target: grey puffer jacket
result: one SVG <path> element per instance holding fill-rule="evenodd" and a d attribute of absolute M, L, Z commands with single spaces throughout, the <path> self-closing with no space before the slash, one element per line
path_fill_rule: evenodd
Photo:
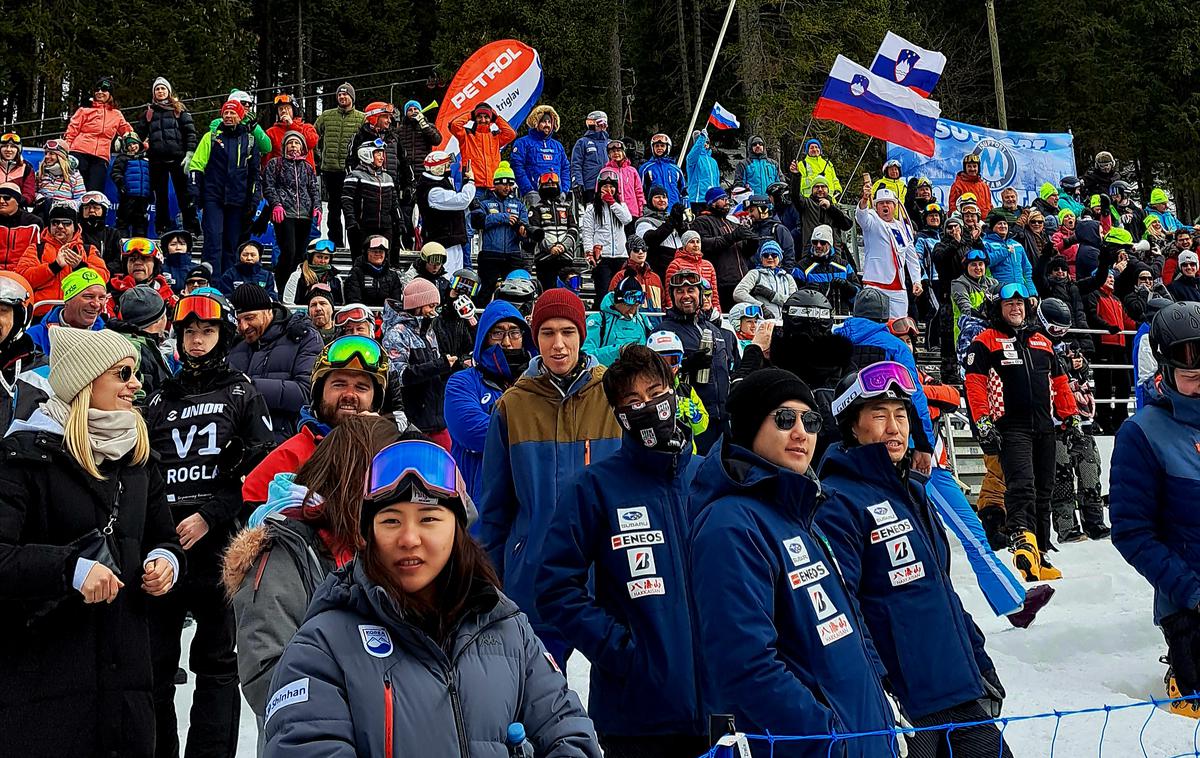
<path fill-rule="evenodd" d="M 473 605 L 452 635 L 448 653 L 402 616 L 384 590 L 371 582 L 356 562 L 330 576 L 315 595 L 306 620 L 278 662 L 266 711 L 266 758 L 336 758 L 406 754 L 437 757 L 508 758 L 504 737 L 509 723 L 522 722 L 538 758 L 597 758 L 601 756 L 591 721 L 515 604 L 492 587 L 480 588 Z"/>

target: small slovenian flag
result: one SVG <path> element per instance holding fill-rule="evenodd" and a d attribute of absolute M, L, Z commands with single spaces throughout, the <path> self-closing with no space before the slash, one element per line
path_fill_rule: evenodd
<path fill-rule="evenodd" d="M 904 147 L 927 156 L 934 155 L 934 136 L 941 108 L 936 101 L 922 98 L 909 88 L 881 78 L 839 54 L 813 112 L 814 118 L 836 121 L 855 131 Z"/>
<path fill-rule="evenodd" d="M 881 77 L 910 88 L 924 97 L 929 97 L 940 77 L 946 63 L 946 58 L 944 54 L 922 48 L 889 31 L 881 45 L 872 64 L 871 71 Z"/>
<path fill-rule="evenodd" d="M 725 109 L 718 103 L 714 101 L 714 105 L 707 122 L 720 130 L 740 128 L 740 124 L 736 116 L 732 113 Z"/>

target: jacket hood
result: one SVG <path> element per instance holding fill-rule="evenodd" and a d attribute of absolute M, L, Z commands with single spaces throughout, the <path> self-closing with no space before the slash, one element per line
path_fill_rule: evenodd
<path fill-rule="evenodd" d="M 678 248 L 674 257 L 692 265 L 687 267 L 699 272 L 701 271 L 700 264 L 704 260 L 702 252 L 693 253 L 684 248 Z"/>
<path fill-rule="evenodd" d="M 692 520 L 696 519 L 718 499 L 726 497 L 742 497 L 760 501 L 764 508 L 789 508 L 797 506 L 811 510 L 820 491 L 820 484 L 815 478 L 779 468 L 747 449 L 730 443 L 727 437 L 722 436 L 702 461 L 694 479 L 691 512 Z M 796 497 L 782 497 L 785 493 Z M 809 520 L 811 512 L 804 519 Z"/>
<path fill-rule="evenodd" d="M 886 323 L 879 323 L 860 317 L 851 316 L 844 320 L 836 333 L 846 338 L 855 344 L 860 344 L 877 334 L 888 331 Z"/>
<path fill-rule="evenodd" d="M 1100 227 L 1099 222 L 1093 219 L 1083 219 L 1078 221 L 1075 232 L 1077 240 L 1085 244 L 1098 248 L 1101 246 Z"/>
<path fill-rule="evenodd" d="M 486 345 L 487 335 L 496 324 L 502 321 L 511 321 L 518 324 L 524 336 L 524 345 L 532 357 L 537 354 L 532 332 L 527 322 L 512 303 L 496 299 L 486 307 L 480 316 L 476 334 L 473 356 L 476 364 L 490 372 L 511 380 L 518 378 L 510 375 L 508 365 L 500 345 Z"/>
<path fill-rule="evenodd" d="M 1146 403 L 1165 409 L 1177 420 L 1196 429 L 1200 429 L 1200 398 L 1193 398 L 1185 396 L 1169 386 L 1165 381 L 1155 381 L 1143 385 L 1146 391 Z"/>
<path fill-rule="evenodd" d="M 269 543 L 267 529 L 263 526 L 242 529 L 231 541 L 225 553 L 222 568 L 222 582 L 227 598 L 232 598 L 237 592 L 254 563 Z"/>
<path fill-rule="evenodd" d="M 29 431 L 44 432 L 61 436 L 64 432 L 64 427 L 57 421 L 51 417 L 39 406 L 30 416 L 27 420 L 18 419 L 13 421 L 4 436 L 8 436 L 20 431 Z"/>
<path fill-rule="evenodd" d="M 550 137 L 557 133 L 560 127 L 560 118 L 557 112 L 552 106 L 546 105 L 538 105 L 530 112 L 525 121 L 531 133 L 538 131 L 537 125 L 544 115 L 549 114 L 552 119 L 553 130 Z"/>
<path fill-rule="evenodd" d="M 521 387 L 541 396 L 557 399 L 561 399 L 564 395 L 549 377 L 549 373 L 544 367 L 543 360 L 540 355 L 535 355 L 532 359 L 528 368 L 518 381 Z M 568 396 L 573 396 L 582 390 L 593 378 L 593 371 L 599 364 L 597 359 L 593 356 L 584 354 L 582 369 L 564 394 Z"/>
<path fill-rule="evenodd" d="M 411 316 L 404 311 L 400 302 L 390 298 L 385 300 L 382 313 L 382 330 L 385 332 L 394 326 L 406 320 L 404 317 Z"/>

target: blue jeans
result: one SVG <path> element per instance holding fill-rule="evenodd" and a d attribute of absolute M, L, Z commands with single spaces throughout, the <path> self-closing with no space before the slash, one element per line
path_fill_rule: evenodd
<path fill-rule="evenodd" d="M 224 205 L 218 202 L 206 200 L 203 208 L 202 225 L 204 234 L 203 261 L 207 262 L 213 267 L 213 276 L 216 277 L 236 264 L 236 253 L 245 209 L 239 205 Z"/>

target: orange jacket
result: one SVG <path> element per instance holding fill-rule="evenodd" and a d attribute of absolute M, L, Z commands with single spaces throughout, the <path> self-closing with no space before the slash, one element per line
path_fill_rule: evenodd
<path fill-rule="evenodd" d="M 73 269 L 62 268 L 55 262 L 62 245 L 47 232 L 41 239 L 42 250 L 39 256 L 39 242 L 36 240 L 30 243 L 18 264 L 16 272 L 26 279 L 34 291 L 33 299 L 35 303 L 44 300 L 57 300 L 62 298 L 61 282 Z M 84 244 L 78 231 L 75 236 L 66 244 L 83 253 L 83 259 L 79 267 L 87 267 L 93 269 L 107 282 L 110 278 L 110 274 L 102 257 L 94 246 Z"/>
<path fill-rule="evenodd" d="M 669 264 L 665 273 L 668 284 L 671 278 L 681 270 L 692 270 L 697 272 L 715 288 L 717 279 L 715 269 L 712 263 L 700 254 L 692 255 L 682 248 L 677 250 L 674 258 Z M 672 306 L 669 285 L 664 292 L 664 307 L 668 308 Z M 718 298 L 714 296 L 713 301 L 713 306 L 717 313 L 721 312 Z"/>
<path fill-rule="evenodd" d="M 515 139 L 516 133 L 508 123 L 496 112 L 494 124 L 498 128 L 494 134 L 490 129 L 480 131 L 473 126 L 469 129 L 465 126 L 472 120 L 472 112 L 466 112 L 455 118 L 449 125 L 450 132 L 458 141 L 460 155 L 464 164 L 469 161 L 477 188 L 491 189 L 493 185 L 493 175 L 500 161 L 500 150 Z"/>
<path fill-rule="evenodd" d="M 80 107 L 72 116 L 64 136 L 70 151 L 84 153 L 101 158 L 107 162 L 110 158 L 112 142 L 115 136 L 127 134 L 133 130 L 121 112 L 110 105 L 106 104 L 98 106 Z"/>
<path fill-rule="evenodd" d="M 298 118 L 294 118 L 291 126 L 279 122 L 265 130 L 270 139 L 272 147 L 271 151 L 261 159 L 264 167 L 271 159 L 282 156 L 282 141 L 288 132 L 295 131 L 302 135 L 306 144 L 307 150 L 305 157 L 308 163 L 315 169 L 314 154 L 319 138 L 314 126 Z"/>
<path fill-rule="evenodd" d="M 980 211 L 981 220 L 986 218 L 993 206 L 991 191 L 987 183 L 981 178 L 977 177 L 973 180 L 967 178 L 965 174 L 959 171 L 951 187 L 948 204 L 949 208 L 948 213 L 953 213 L 956 209 L 958 200 L 961 195 L 969 192 L 975 195 Z"/>

